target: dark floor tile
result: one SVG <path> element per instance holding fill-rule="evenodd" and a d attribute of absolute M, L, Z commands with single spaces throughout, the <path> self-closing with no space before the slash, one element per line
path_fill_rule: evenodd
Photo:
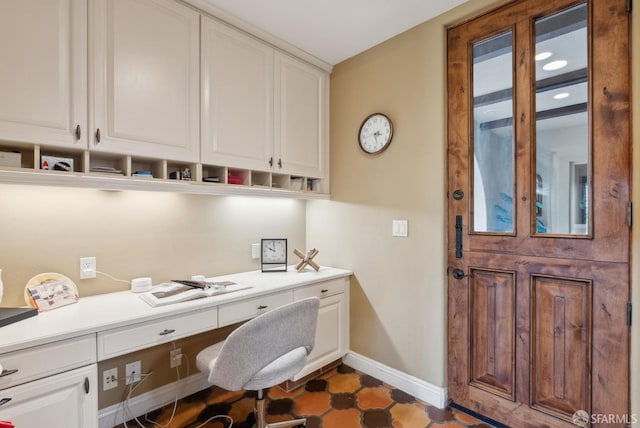
<path fill-rule="evenodd" d="M 368 428 L 391 428 L 391 417 L 388 411 L 381 409 L 373 409 L 371 410 L 366 410 L 363 412 L 362 419 L 363 427 Z"/>
<path fill-rule="evenodd" d="M 278 399 L 276 400 L 270 400 L 267 406 L 266 410 L 267 414 L 272 415 L 279 415 L 284 414 L 291 413 L 294 404 L 292 399 Z"/>
<path fill-rule="evenodd" d="M 454 414 L 452 408 L 448 407 L 444 409 L 439 409 L 432 406 L 428 406 L 427 411 L 430 419 L 437 423 L 442 423 L 455 420 Z"/>
<path fill-rule="evenodd" d="M 412 403 L 416 401 L 415 397 L 403 391 L 395 388 L 391 390 L 391 396 L 393 400 L 399 403 Z"/>
<path fill-rule="evenodd" d="M 305 391 L 310 392 L 321 392 L 326 390 L 327 385 L 327 381 L 323 379 L 315 379 L 306 383 L 305 387 Z"/>
<path fill-rule="evenodd" d="M 350 393 L 338 393 L 331 396 L 331 407 L 335 409 L 342 410 L 355 407 L 355 401 L 356 403 L 355 395 Z"/>
<path fill-rule="evenodd" d="M 352 368 L 344 364 L 340 364 L 337 368 L 337 372 L 341 374 L 348 374 L 355 373 L 355 369 Z"/>
<path fill-rule="evenodd" d="M 369 387 L 373 388 L 374 387 L 378 387 L 383 385 L 383 382 L 371 376 L 367 375 L 362 375 L 361 378 L 361 385 L 364 387 Z"/>

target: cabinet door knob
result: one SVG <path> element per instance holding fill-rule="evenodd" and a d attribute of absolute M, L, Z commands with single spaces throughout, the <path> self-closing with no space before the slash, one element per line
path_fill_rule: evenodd
<path fill-rule="evenodd" d="M 280 158 L 278 161 L 278 167 L 281 168 L 282 168 L 282 161 Z"/>
<path fill-rule="evenodd" d="M 175 331 L 175 329 L 166 329 L 161 332 L 158 334 L 162 336 L 174 333 Z"/>
<path fill-rule="evenodd" d="M 77 140 L 80 140 L 81 136 L 81 126 L 78 124 L 76 127 L 75 132 L 75 136 Z"/>
<path fill-rule="evenodd" d="M 101 129 L 97 128 L 95 136 L 96 138 L 96 142 L 99 143 L 100 143 L 101 137 L 100 130 Z"/>
<path fill-rule="evenodd" d="M 87 393 L 88 395 L 89 391 L 90 385 L 88 377 L 85 377 L 84 383 L 84 387 L 85 393 Z"/>
<path fill-rule="evenodd" d="M 261 310 L 268 308 L 269 307 L 265 305 L 261 305 L 256 309 Z"/>
<path fill-rule="evenodd" d="M 273 165 L 273 157 L 270 157 L 269 161 L 268 162 L 270 167 L 274 166 Z"/>
<path fill-rule="evenodd" d="M 326 289 L 322 289 L 321 292 L 323 294 L 328 292 L 330 290 Z"/>
<path fill-rule="evenodd" d="M 2 377 L 10 375 L 15 373 L 18 372 L 18 369 L 6 370 L 7 369 L 3 370 L 0 373 L 0 377 Z"/>

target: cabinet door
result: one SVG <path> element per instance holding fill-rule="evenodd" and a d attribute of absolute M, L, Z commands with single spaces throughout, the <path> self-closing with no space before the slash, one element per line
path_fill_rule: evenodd
<path fill-rule="evenodd" d="M 92 134 L 90 148 L 97 151 L 185 161 L 198 161 L 199 133 L 198 121 L 199 111 L 199 16 L 197 12 L 172 0 L 95 0 L 90 3 L 92 50 Z"/>
<path fill-rule="evenodd" d="M 326 131 L 328 112 L 328 77 L 326 73 L 306 63 L 276 51 L 275 56 L 275 134 L 274 157 L 277 161 L 273 171 L 318 178 L 324 178 L 324 170 L 327 131 Z"/>
<path fill-rule="evenodd" d="M 86 148 L 86 95 L 87 91 L 86 64 L 86 0 L 3 0 L 0 4 L 0 55 L 3 64 L 0 68 L 0 140 L 15 141 L 66 147 Z M 75 135 L 77 125 L 81 126 L 80 138 Z"/>
<path fill-rule="evenodd" d="M 201 61 L 201 85 L 202 89 L 201 108 L 202 151 L 201 158 L 203 163 L 262 170 L 270 170 L 269 161 L 273 153 L 273 48 L 228 26 L 202 16 Z"/>
<path fill-rule="evenodd" d="M 0 406 L 0 413 L 2 420 L 10 421 L 17 427 L 81 428 L 92 428 L 98 426 L 97 397 L 97 365 L 88 366 L 0 391 L 0 400 L 11 399 L 4 404 Z"/>
<path fill-rule="evenodd" d="M 335 295 L 321 300 L 318 319 L 314 349 L 307 359 L 307 363 L 302 371 L 294 377 L 294 380 L 298 380 L 307 374 L 324 366 L 329 363 L 344 356 L 347 350 L 348 344 L 348 318 L 346 313 L 347 309 L 345 302 L 344 294 Z"/>

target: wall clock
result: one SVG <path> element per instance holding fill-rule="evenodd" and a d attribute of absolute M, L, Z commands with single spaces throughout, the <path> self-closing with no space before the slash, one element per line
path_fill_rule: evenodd
<path fill-rule="evenodd" d="M 366 153 L 371 154 L 378 154 L 384 151 L 389 146 L 393 136 L 393 125 L 390 119 L 383 113 L 374 113 L 365 118 L 360 128 L 358 138 L 360 148 Z"/>
<path fill-rule="evenodd" d="M 262 272 L 283 272 L 287 271 L 287 239 L 278 238 L 280 239 L 261 239 L 261 258 Z"/>

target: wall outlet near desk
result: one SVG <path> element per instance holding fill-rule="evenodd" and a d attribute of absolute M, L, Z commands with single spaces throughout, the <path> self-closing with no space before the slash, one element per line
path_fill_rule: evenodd
<path fill-rule="evenodd" d="M 126 386 L 132 383 L 137 382 L 141 380 L 141 361 L 139 360 L 134 362 L 126 364 L 125 370 Z"/>
<path fill-rule="evenodd" d="M 105 391 L 116 388 L 118 385 L 118 370 L 117 368 L 118 367 L 106 370 L 103 371 L 103 391 Z"/>
<path fill-rule="evenodd" d="M 181 348 L 176 348 L 178 349 L 171 350 L 170 353 L 170 367 L 173 368 L 180 366 L 182 363 L 182 355 Z"/>
<path fill-rule="evenodd" d="M 96 257 L 81 257 L 80 260 L 80 279 L 85 279 L 96 278 L 96 274 L 97 264 Z"/>

